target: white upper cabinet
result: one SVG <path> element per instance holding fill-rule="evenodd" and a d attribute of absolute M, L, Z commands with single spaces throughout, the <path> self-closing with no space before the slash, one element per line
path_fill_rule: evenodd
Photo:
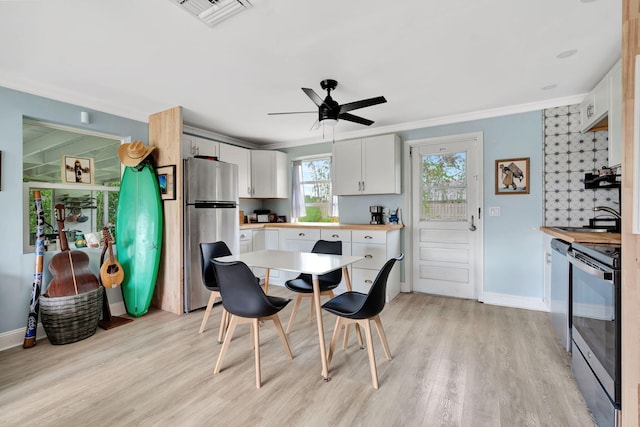
<path fill-rule="evenodd" d="M 288 181 L 287 154 L 279 151 L 269 150 L 251 150 L 251 197 L 256 198 L 288 198 Z"/>
<path fill-rule="evenodd" d="M 597 86 L 593 89 L 580 105 L 580 130 L 584 132 L 600 125 L 600 123 L 607 115 L 609 107 L 609 89 L 610 87 L 608 75 L 599 82 Z"/>
<path fill-rule="evenodd" d="M 190 135 L 183 134 L 181 138 L 181 155 L 183 159 L 198 156 L 203 156 L 218 157 L 219 153 L 219 144 L 218 142 L 203 138 Z"/>
<path fill-rule="evenodd" d="M 332 165 L 333 187 L 334 194 L 341 195 L 401 194 L 400 175 L 401 171 L 400 164 L 400 141 L 397 135 L 390 134 L 334 143 Z"/>
<path fill-rule="evenodd" d="M 622 81 L 621 60 L 619 60 L 601 81 L 594 88 L 580 105 L 580 131 L 583 132 L 608 129 L 608 165 L 611 166 L 621 165 L 622 151 Z"/>
<path fill-rule="evenodd" d="M 609 73 L 610 77 L 610 105 L 608 123 L 608 162 L 610 167 L 620 165 L 622 160 L 622 74 L 621 61 L 618 61 Z"/>
<path fill-rule="evenodd" d="M 238 176 L 239 198 L 250 198 L 251 196 L 251 150 L 245 148 L 223 143 L 220 143 L 219 148 L 219 160 L 238 165 Z"/>

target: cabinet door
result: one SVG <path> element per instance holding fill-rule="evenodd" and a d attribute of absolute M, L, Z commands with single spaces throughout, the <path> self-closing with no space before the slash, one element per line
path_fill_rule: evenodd
<path fill-rule="evenodd" d="M 610 167 L 616 166 L 621 164 L 622 154 L 622 80 L 621 61 L 617 63 L 610 72 L 610 104 L 608 116 L 608 163 Z"/>
<path fill-rule="evenodd" d="M 182 158 L 186 158 L 193 157 L 198 155 L 205 156 L 218 157 L 219 151 L 218 153 L 219 142 L 214 141 L 203 138 L 190 135 L 182 135 L 181 142 L 182 145 L 181 150 Z"/>
<path fill-rule="evenodd" d="M 219 149 L 219 159 L 222 161 L 238 165 L 238 176 L 239 198 L 251 198 L 250 190 L 251 192 L 250 184 L 251 180 L 250 175 L 251 171 L 250 164 L 250 154 L 251 150 L 244 148 L 222 143 L 221 142 Z"/>
<path fill-rule="evenodd" d="M 310 252 L 316 242 L 320 237 L 320 229 L 298 228 L 279 229 L 280 246 L 282 250 L 298 252 Z M 282 272 L 280 277 L 283 277 L 284 281 L 293 279 L 298 276 L 299 273 L 295 272 Z"/>
<path fill-rule="evenodd" d="M 239 236 L 240 247 L 239 248 L 240 253 L 245 253 L 253 251 L 253 232 L 250 230 L 241 230 Z"/>
<path fill-rule="evenodd" d="M 361 140 L 351 140 L 338 142 L 333 144 L 332 169 L 333 185 L 333 191 L 335 195 L 357 195 L 362 193 L 362 168 L 361 164 L 362 152 L 362 148 Z"/>
<path fill-rule="evenodd" d="M 251 197 L 258 198 L 287 198 L 288 192 L 287 179 L 288 175 L 287 166 L 287 156 L 284 152 L 265 150 L 252 150 L 251 155 Z"/>
<path fill-rule="evenodd" d="M 400 148 L 399 139 L 394 135 L 382 135 L 368 138 L 362 139 L 362 179 L 363 183 L 362 194 L 400 194 Z"/>

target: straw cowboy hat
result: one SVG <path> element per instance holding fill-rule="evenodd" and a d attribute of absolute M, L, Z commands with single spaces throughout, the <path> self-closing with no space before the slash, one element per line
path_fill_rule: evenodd
<path fill-rule="evenodd" d="M 155 148 L 155 146 L 151 146 L 147 147 L 140 141 L 135 141 L 129 144 L 123 144 L 119 147 L 118 154 L 120 160 L 123 165 L 132 167 L 136 166 L 142 162 Z"/>

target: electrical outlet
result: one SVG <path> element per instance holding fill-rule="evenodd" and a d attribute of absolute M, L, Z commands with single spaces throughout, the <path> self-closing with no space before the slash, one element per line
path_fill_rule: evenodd
<path fill-rule="evenodd" d="M 489 216 L 496 217 L 502 216 L 501 215 L 501 208 L 499 207 L 489 207 Z"/>

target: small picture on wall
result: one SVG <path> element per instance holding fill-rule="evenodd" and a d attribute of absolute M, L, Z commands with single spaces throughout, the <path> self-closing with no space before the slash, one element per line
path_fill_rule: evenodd
<path fill-rule="evenodd" d="M 84 158 L 72 156 L 65 156 L 62 157 L 62 182 L 65 183 L 94 184 L 94 158 Z"/>
<path fill-rule="evenodd" d="M 529 194 L 529 158 L 516 158 L 512 159 L 495 160 L 495 194 Z"/>
<path fill-rule="evenodd" d="M 163 200 L 176 200 L 175 185 L 175 181 L 176 165 L 169 165 L 167 166 L 158 166 L 156 170 L 161 198 Z"/>

